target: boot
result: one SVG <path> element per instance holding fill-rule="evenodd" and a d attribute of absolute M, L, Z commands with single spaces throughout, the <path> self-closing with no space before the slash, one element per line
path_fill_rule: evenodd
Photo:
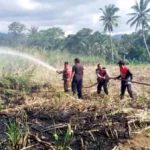
<path fill-rule="evenodd" d="M 120 96 L 120 100 L 123 100 L 124 98 L 124 96 Z"/>

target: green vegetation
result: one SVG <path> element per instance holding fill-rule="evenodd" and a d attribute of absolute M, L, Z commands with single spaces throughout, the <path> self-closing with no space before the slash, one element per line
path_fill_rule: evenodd
<path fill-rule="evenodd" d="M 145 46 L 149 56 L 150 58 L 150 54 L 149 49 L 147 45 L 145 34 L 145 29 L 148 29 L 149 28 L 149 24 L 148 24 L 150 20 L 150 13 L 149 15 L 150 9 L 149 10 L 148 5 L 150 1 L 148 0 L 140 0 L 139 4 L 137 1 L 135 5 L 131 7 L 134 11 L 134 13 L 132 13 L 128 14 L 132 16 L 132 18 L 126 23 L 130 23 L 131 21 L 131 25 L 129 26 L 133 27 L 131 26 L 136 25 L 136 30 L 141 27 L 143 37 Z"/>
<path fill-rule="evenodd" d="M 73 136 L 73 129 L 72 131 L 71 126 L 69 123 L 67 126 L 67 130 L 65 134 L 64 135 L 63 139 L 61 141 L 60 138 L 57 133 L 55 128 L 53 136 L 55 140 L 55 142 L 56 150 L 67 150 L 71 149 L 69 146 L 69 142 L 70 142 Z"/>
<path fill-rule="evenodd" d="M 7 123 L 7 130 L 8 130 L 6 134 L 8 135 L 9 139 L 9 149 L 13 150 L 14 149 L 18 149 L 17 145 L 18 146 L 19 145 L 19 141 L 21 137 L 21 130 L 20 126 L 15 123 L 17 122 L 12 122 L 10 121 L 8 125 Z"/>
<path fill-rule="evenodd" d="M 147 52 L 150 56 L 149 48 L 150 44 L 149 25 L 150 17 L 149 13 L 150 11 L 148 8 L 149 0 L 140 0 L 140 3 L 136 2 L 134 6 L 130 7 L 133 11 L 134 9 L 134 13 L 129 13 L 133 17 L 126 23 L 131 23 L 130 26 L 136 26 L 136 31 L 139 27 L 139 32 L 133 32 L 132 34 L 128 34 L 118 35 L 112 36 L 113 28 L 119 26 L 119 20 L 118 20 L 121 16 L 116 15 L 117 11 L 119 15 L 119 8 L 112 4 L 99 9 L 104 13 L 100 16 L 100 20 L 103 21 L 104 31 L 109 31 L 110 35 L 105 34 L 98 31 L 94 32 L 92 29 L 84 28 L 79 31 L 75 34 L 65 36 L 64 32 L 60 27 L 55 27 L 43 30 L 38 30 L 38 27 L 33 26 L 27 29 L 25 25 L 18 22 L 13 22 L 8 26 L 9 32 L 6 34 L 0 34 L 0 45 L 2 46 L 18 48 L 22 47 L 26 47 L 28 49 L 37 49 L 40 51 L 46 50 L 52 53 L 56 51 L 62 53 L 66 52 L 69 56 L 68 59 L 72 55 L 81 57 L 85 56 L 86 57 L 90 56 L 91 57 L 89 61 L 97 57 L 109 63 L 112 62 L 116 63 L 120 59 L 125 59 L 129 62 L 144 63 L 149 61 L 149 57 L 147 57 Z"/>
<path fill-rule="evenodd" d="M 110 46 L 112 53 L 112 64 L 114 61 L 114 54 L 112 44 L 112 37 L 111 35 L 113 31 L 113 27 L 118 27 L 118 23 L 117 22 L 118 20 L 117 19 L 121 16 L 115 16 L 115 13 L 119 11 L 119 7 L 118 9 L 115 5 L 107 5 L 109 6 L 105 6 L 105 10 L 104 11 L 101 7 L 100 10 L 102 10 L 104 16 L 101 16 L 101 21 L 103 21 L 104 28 L 104 32 L 107 32 L 108 30 L 110 37 Z"/>
<path fill-rule="evenodd" d="M 124 59 L 131 64 L 130 67 L 134 74 L 135 80 L 145 83 L 149 83 L 150 66 L 144 64 L 148 64 L 149 60 L 146 53 L 149 53 L 150 39 L 148 24 L 149 18 L 148 0 L 142 0 L 131 8 L 137 12 L 132 14 L 134 16 L 127 22 L 142 28 L 138 31 L 128 35 L 126 34 L 118 38 L 112 37 L 113 28 L 119 25 L 118 16 L 115 14 L 120 10 L 114 5 L 109 5 L 100 9 L 103 13 L 101 20 L 104 24 L 104 31 L 108 31 L 110 35 L 98 32 L 94 32 L 90 29 L 84 28 L 73 35 L 66 36 L 62 29 L 55 27 L 44 30 L 40 30 L 34 26 L 29 29 L 22 23 L 14 22 L 8 26 L 10 32 L 4 36 L 0 35 L 0 45 L 9 47 L 20 52 L 26 53 L 39 59 L 61 70 L 65 60 L 69 61 L 69 65 L 72 66 L 74 57 L 79 57 L 85 68 L 84 74 L 83 93 L 83 101 L 72 96 L 72 92 L 64 93 L 62 77 L 50 70 L 41 67 L 31 61 L 15 56 L 14 57 L 1 54 L 0 65 L 0 127 L 1 131 L 0 136 L 0 149 L 16 150 L 37 149 L 67 150 L 72 149 L 83 149 L 92 150 L 100 148 L 103 149 L 115 149 L 120 143 L 124 143 L 130 139 L 133 133 L 143 128 L 150 125 L 150 112 L 148 108 L 150 108 L 149 98 L 150 96 L 149 87 L 133 84 L 135 99 L 133 102 L 126 94 L 124 101 L 120 101 L 119 95 L 120 93 L 120 83 L 115 80 L 110 80 L 109 87 L 110 95 L 106 96 L 103 92 L 97 96 L 96 87 L 86 88 L 84 87 L 92 85 L 96 82 L 95 68 L 97 63 L 110 64 L 105 66 L 110 70 L 111 77 L 115 77 L 119 72 L 118 66 L 111 63 L 116 63 L 119 59 Z M 56 124 L 52 121 L 55 117 Z M 133 142 L 127 142 L 133 145 Z M 144 136 L 149 137 L 149 135 Z"/>

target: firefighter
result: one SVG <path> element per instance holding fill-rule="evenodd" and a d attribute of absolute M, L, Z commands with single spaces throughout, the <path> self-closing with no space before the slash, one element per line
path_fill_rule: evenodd
<path fill-rule="evenodd" d="M 64 70 L 62 71 L 57 71 L 58 74 L 63 74 L 64 86 L 64 92 L 69 92 L 69 85 L 71 74 L 70 68 L 68 64 L 68 62 L 64 62 Z"/>
<path fill-rule="evenodd" d="M 82 91 L 83 77 L 83 73 L 84 69 L 82 65 L 81 63 L 80 65 L 80 59 L 79 58 L 75 58 L 74 61 L 74 66 L 72 68 L 72 77 L 71 75 L 72 83 L 72 89 L 73 95 L 77 95 L 75 94 L 77 93 L 79 99 L 80 99 L 84 98 L 82 96 Z"/>
<path fill-rule="evenodd" d="M 124 95 L 126 90 L 126 88 L 128 92 L 130 97 L 133 99 L 133 95 L 132 91 L 131 82 L 133 78 L 133 74 L 132 73 L 125 64 L 125 62 L 121 60 L 121 61 L 118 62 L 118 63 L 120 70 L 120 75 L 114 79 L 121 79 L 121 93 L 120 98 L 121 100 L 124 99 Z"/>
<path fill-rule="evenodd" d="M 105 94 L 108 95 L 109 94 L 108 91 L 108 86 L 109 78 L 109 74 L 106 68 L 104 67 L 102 68 L 101 64 L 98 64 L 97 67 L 96 72 L 98 85 L 97 88 L 97 94 L 100 94 L 101 92 L 102 87 L 103 87 Z"/>

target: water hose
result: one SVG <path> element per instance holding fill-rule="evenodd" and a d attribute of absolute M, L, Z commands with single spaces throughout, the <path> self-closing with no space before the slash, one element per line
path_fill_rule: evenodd
<path fill-rule="evenodd" d="M 135 81 L 131 81 L 129 82 L 142 85 L 149 86 L 150 86 L 150 84 L 146 83 L 139 82 Z M 89 88 L 93 87 L 98 84 L 97 82 L 91 85 L 92 86 L 82 87 L 85 88 Z M 129 81 L 124 79 L 122 79 L 110 78 L 109 79 L 118 80 L 125 81 Z"/>
<path fill-rule="evenodd" d="M 98 83 L 97 82 L 91 85 L 92 86 L 82 87 L 85 88 L 90 88 L 96 86 Z"/>

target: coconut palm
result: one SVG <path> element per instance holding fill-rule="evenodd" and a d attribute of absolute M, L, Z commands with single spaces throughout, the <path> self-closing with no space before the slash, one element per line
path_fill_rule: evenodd
<path fill-rule="evenodd" d="M 104 31 L 105 32 L 109 32 L 110 36 L 110 45 L 112 53 L 112 62 L 114 62 L 114 55 L 112 45 L 112 38 L 111 33 L 112 35 L 113 29 L 114 27 L 118 27 L 118 19 L 120 16 L 115 15 L 119 10 L 119 8 L 114 5 L 113 5 L 109 4 L 111 5 L 105 6 L 105 9 L 100 8 L 100 9 L 103 13 L 103 16 L 100 17 L 100 21 L 103 21 Z"/>
<path fill-rule="evenodd" d="M 140 0 L 140 1 L 135 3 L 135 5 L 131 7 L 134 11 L 133 13 L 127 14 L 132 16 L 130 20 L 128 20 L 127 25 L 129 22 L 130 24 L 131 22 L 130 27 L 133 27 L 135 25 L 136 27 L 136 31 L 138 28 L 142 29 L 142 33 L 145 46 L 149 56 L 150 58 L 150 52 L 147 45 L 146 41 L 145 32 L 146 29 L 149 28 L 149 24 L 148 24 L 150 20 L 150 8 L 148 8 L 148 4 L 150 3 L 150 0 Z"/>
<path fill-rule="evenodd" d="M 29 29 L 28 30 L 30 36 L 35 35 L 38 31 L 38 27 L 32 26 L 34 27 L 32 27 Z"/>

